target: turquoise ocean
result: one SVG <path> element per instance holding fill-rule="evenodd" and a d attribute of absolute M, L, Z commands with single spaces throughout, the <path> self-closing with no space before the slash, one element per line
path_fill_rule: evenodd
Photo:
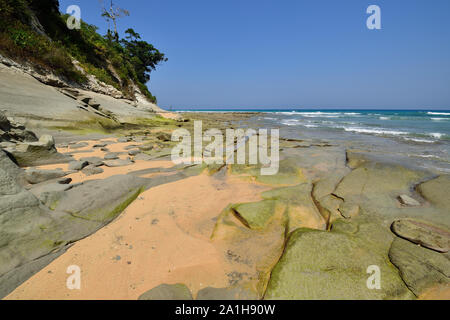
<path fill-rule="evenodd" d="M 306 139 L 318 139 L 332 141 L 339 141 L 351 146 L 382 153 L 388 156 L 429 168 L 431 167 L 440 171 L 450 172 L 450 110 L 357 110 L 335 109 L 331 110 L 307 109 L 296 110 L 264 109 L 226 109 L 216 110 L 212 109 L 190 110 L 180 108 L 176 111 L 233 112 L 261 112 L 253 118 L 256 128 L 280 128 L 283 137 Z"/>

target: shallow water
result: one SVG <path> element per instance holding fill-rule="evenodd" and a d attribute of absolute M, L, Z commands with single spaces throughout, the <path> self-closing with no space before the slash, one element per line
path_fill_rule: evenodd
<path fill-rule="evenodd" d="M 240 110 L 241 111 L 256 111 L 265 112 L 254 117 L 255 128 L 281 128 L 281 135 L 289 138 L 318 139 L 337 142 L 347 147 L 354 147 L 381 153 L 387 158 L 395 159 L 406 165 L 412 165 L 440 172 L 450 173 L 450 111 L 402 110 L 269 110 L 252 110 Z M 237 110 L 220 110 L 224 112 Z"/>

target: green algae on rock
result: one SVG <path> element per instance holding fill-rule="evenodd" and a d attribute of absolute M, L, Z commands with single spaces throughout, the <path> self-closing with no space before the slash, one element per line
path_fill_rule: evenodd
<path fill-rule="evenodd" d="M 272 272 L 264 299 L 287 299 L 291 300 L 316 299 L 409 299 L 414 297 L 405 285 L 399 275 L 397 270 L 389 261 L 387 255 L 392 237 L 387 230 L 380 226 L 361 218 L 360 221 L 345 222 L 345 226 L 341 226 L 329 232 L 307 229 L 298 229 L 291 234 L 282 257 Z M 367 281 L 370 275 L 366 272 L 370 266 L 379 266 L 381 273 L 381 290 L 372 290 L 368 288 Z M 372 230 L 376 232 L 368 234 Z"/>
<path fill-rule="evenodd" d="M 402 278 L 411 291 L 418 297 L 428 289 L 433 287 L 438 284 L 450 286 L 450 260 L 443 254 L 421 247 L 401 238 L 396 238 L 393 243 L 389 252 L 389 257 L 391 261 L 400 271 Z"/>

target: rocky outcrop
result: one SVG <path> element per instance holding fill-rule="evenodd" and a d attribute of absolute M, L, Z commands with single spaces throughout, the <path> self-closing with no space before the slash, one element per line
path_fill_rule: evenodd
<path fill-rule="evenodd" d="M 391 229 L 396 235 L 411 242 L 435 251 L 445 253 L 449 251 L 450 245 L 450 232 L 441 228 L 429 224 L 424 222 L 411 219 L 401 219 L 403 220 L 398 220 L 393 223 Z"/>
<path fill-rule="evenodd" d="M 388 261 L 387 256 L 392 238 L 388 231 L 378 224 L 364 218 L 356 218 L 349 222 L 339 220 L 334 223 L 330 232 L 307 229 L 298 229 L 291 234 L 282 257 L 272 272 L 264 299 L 320 299 L 345 299 L 406 299 L 414 297 L 404 284 L 397 271 Z M 368 288 L 367 282 L 370 275 L 368 271 L 370 266 L 377 266 L 381 273 L 381 289 Z"/>
<path fill-rule="evenodd" d="M 67 173 L 61 170 L 44 170 L 38 169 L 30 168 L 25 171 L 24 176 L 27 182 L 31 184 L 38 184 L 46 181 L 63 177 L 67 175 Z"/>
<path fill-rule="evenodd" d="M 33 132 L 26 130 L 25 126 L 12 122 L 8 119 L 4 113 L 0 112 L 0 146 L 13 157 L 17 164 L 23 167 L 55 163 L 67 162 L 70 158 L 58 153 L 55 147 L 55 142 L 52 136 L 48 135 L 42 135 L 39 140 Z"/>
<path fill-rule="evenodd" d="M 417 296 L 423 294 L 426 290 L 434 287 L 437 285 L 450 286 L 450 262 L 449 258 L 442 254 L 419 246 L 398 237 L 394 241 L 389 252 L 389 257 L 391 261 L 399 270 L 402 278 L 412 292 Z"/>
<path fill-rule="evenodd" d="M 102 181 L 93 181 L 75 186 L 54 183 L 39 185 L 28 191 L 19 185 L 21 171 L 5 153 L 0 151 L 0 291 L 0 297 L 3 297 L 38 270 L 37 266 L 43 266 L 37 261 L 52 261 L 44 257 L 57 256 L 56 253 L 65 250 L 66 246 L 91 234 L 113 220 L 134 200 L 147 184 L 147 180 L 128 175 L 111 177 Z"/>

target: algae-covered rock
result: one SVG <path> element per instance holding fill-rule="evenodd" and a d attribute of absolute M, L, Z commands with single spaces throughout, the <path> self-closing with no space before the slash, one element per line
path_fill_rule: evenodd
<path fill-rule="evenodd" d="M 401 238 L 396 238 L 392 244 L 389 254 L 390 261 L 400 270 L 401 277 L 410 289 L 417 297 L 423 293 L 428 289 L 440 284 L 450 286 L 450 260 L 443 254 L 421 247 Z"/>
<path fill-rule="evenodd" d="M 64 163 L 68 162 L 72 159 L 69 156 L 61 154 L 57 152 L 55 146 L 49 147 L 47 142 L 43 143 L 39 142 L 31 142 L 29 143 L 22 143 L 17 145 L 11 152 L 16 162 L 22 167 L 45 165 L 49 164 Z"/>
<path fill-rule="evenodd" d="M 138 195 L 142 190 L 149 180 L 128 175 L 116 175 L 103 180 L 88 181 L 82 185 L 67 191 L 62 199 L 58 203 L 55 210 L 69 213 L 74 217 L 96 222 L 101 226 L 106 224 L 111 221 L 127 207 Z"/>
<path fill-rule="evenodd" d="M 271 278 L 264 299 L 382 299 L 413 298 L 412 294 L 407 289 L 399 275 L 397 270 L 389 261 L 387 257 L 391 237 L 388 230 L 362 219 L 359 223 L 355 221 L 349 222 L 329 232 L 306 229 L 298 229 L 291 234 L 282 257 L 272 272 Z M 381 289 L 369 289 L 367 282 L 371 274 L 367 273 L 371 266 L 377 266 L 381 273 Z"/>
<path fill-rule="evenodd" d="M 270 200 L 260 201 L 262 202 L 240 204 L 232 207 L 232 209 L 237 213 L 247 227 L 254 229 L 261 229 L 265 228 L 270 219 L 273 215 L 275 211 L 276 201 Z"/>
<path fill-rule="evenodd" d="M 417 189 L 425 199 L 426 199 L 434 205 L 449 210 L 450 206 L 450 198 L 449 194 L 450 186 L 450 175 L 442 175 L 435 179 L 426 182 L 419 185 Z"/>
<path fill-rule="evenodd" d="M 272 269 L 280 258 L 284 247 L 287 224 L 287 219 L 285 213 L 285 208 L 281 207 L 274 210 L 272 216 L 267 220 L 264 228 L 258 228 L 252 229 L 247 226 L 237 217 L 235 212 L 230 206 L 224 210 L 217 220 L 211 239 L 219 247 L 223 250 L 225 259 L 229 261 L 230 265 L 236 273 L 243 275 L 241 279 L 229 283 L 232 284 L 242 286 L 250 290 L 260 299 L 263 295 Z"/>
<path fill-rule="evenodd" d="M 263 193 L 262 197 L 267 200 L 276 200 L 286 204 L 288 220 L 289 232 L 301 227 L 324 230 L 326 229 L 326 222 L 317 207 L 312 197 L 312 184 L 308 183 L 304 183 L 296 186 L 280 188 L 268 191 Z"/>
<path fill-rule="evenodd" d="M 166 284 L 162 284 L 146 292 L 139 297 L 139 300 L 193 300 L 192 294 L 187 286 L 183 284 L 178 284 L 170 285 Z"/>
<path fill-rule="evenodd" d="M 429 173 L 422 171 L 418 171 L 395 165 L 377 163 L 375 162 L 365 162 L 344 177 L 337 187 L 333 194 L 343 200 L 347 205 L 352 206 L 359 206 L 361 212 L 369 212 L 381 216 L 392 218 L 402 216 L 406 214 L 414 216 L 421 216 L 435 214 L 432 208 L 401 206 L 398 200 L 399 195 L 410 193 L 411 188 L 422 180 L 429 176 Z M 341 207 L 343 215 L 352 215 L 348 208 Z"/>
<path fill-rule="evenodd" d="M 404 219 L 400 220 L 394 221 L 391 228 L 394 233 L 400 237 L 427 248 L 443 253 L 448 252 L 450 247 L 450 232 L 441 228 L 429 224 L 424 222 L 411 219 Z"/>
<path fill-rule="evenodd" d="M 261 165 L 235 165 L 231 166 L 231 172 L 234 174 L 251 176 L 256 180 L 260 182 L 265 184 L 278 186 L 289 185 L 296 185 L 307 181 L 304 175 L 302 170 L 293 159 L 287 159 L 279 161 L 279 169 L 277 174 L 273 175 L 261 175 Z"/>

